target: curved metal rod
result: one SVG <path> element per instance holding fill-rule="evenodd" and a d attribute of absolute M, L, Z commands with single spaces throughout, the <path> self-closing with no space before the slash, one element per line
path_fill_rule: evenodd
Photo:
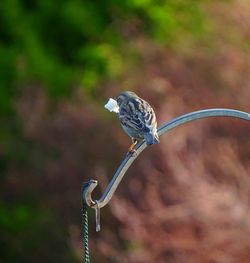
<path fill-rule="evenodd" d="M 97 180 L 90 180 L 84 190 L 83 195 L 83 199 L 91 208 L 99 209 L 105 206 L 109 202 L 126 172 L 131 165 L 139 155 L 147 146 L 144 140 L 137 145 L 135 149 L 137 154 L 135 155 L 130 154 L 124 159 L 118 168 L 112 179 L 99 200 L 93 201 L 91 195 L 93 191 L 97 185 Z M 233 117 L 245 120 L 250 121 L 250 114 L 246 112 L 230 109 L 205 109 L 207 110 L 202 110 L 189 113 L 178 117 L 164 124 L 158 128 L 158 132 L 159 136 L 160 136 L 174 128 L 182 124 L 195 120 L 210 117 Z"/>

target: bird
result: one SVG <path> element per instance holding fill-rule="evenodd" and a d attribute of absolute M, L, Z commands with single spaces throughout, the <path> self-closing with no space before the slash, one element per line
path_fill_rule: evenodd
<path fill-rule="evenodd" d="M 132 144 L 129 149 L 127 153 L 135 153 L 135 148 L 136 144 L 140 141 L 145 140 L 147 145 L 150 145 L 159 143 L 159 136 L 157 132 L 157 122 L 155 113 L 153 109 L 148 102 L 139 97 L 138 95 L 133 92 L 129 91 L 124 91 L 118 95 L 116 100 L 119 107 L 119 111 L 118 114 L 121 125 L 126 134 L 130 136 L 132 140 Z"/>

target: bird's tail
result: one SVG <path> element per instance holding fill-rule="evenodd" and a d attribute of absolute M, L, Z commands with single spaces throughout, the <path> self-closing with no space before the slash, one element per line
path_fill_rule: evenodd
<path fill-rule="evenodd" d="M 160 142 L 159 137 L 157 133 L 157 131 L 155 134 L 149 133 L 145 134 L 144 137 L 146 141 L 147 145 L 149 145 L 156 144 Z"/>

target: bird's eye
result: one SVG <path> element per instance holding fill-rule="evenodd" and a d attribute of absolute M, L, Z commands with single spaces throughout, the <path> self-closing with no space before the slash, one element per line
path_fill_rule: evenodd
<path fill-rule="evenodd" d="M 116 98 L 118 99 L 116 99 L 118 104 L 121 104 L 124 100 L 125 99 L 124 96 L 121 95 Z"/>

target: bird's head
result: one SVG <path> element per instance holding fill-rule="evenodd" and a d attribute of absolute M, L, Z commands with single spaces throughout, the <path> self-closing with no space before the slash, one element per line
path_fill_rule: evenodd
<path fill-rule="evenodd" d="M 139 97 L 133 92 L 129 91 L 125 91 L 121 93 L 120 93 L 117 98 L 118 99 L 116 99 L 119 106 L 123 103 L 133 98 Z"/>

